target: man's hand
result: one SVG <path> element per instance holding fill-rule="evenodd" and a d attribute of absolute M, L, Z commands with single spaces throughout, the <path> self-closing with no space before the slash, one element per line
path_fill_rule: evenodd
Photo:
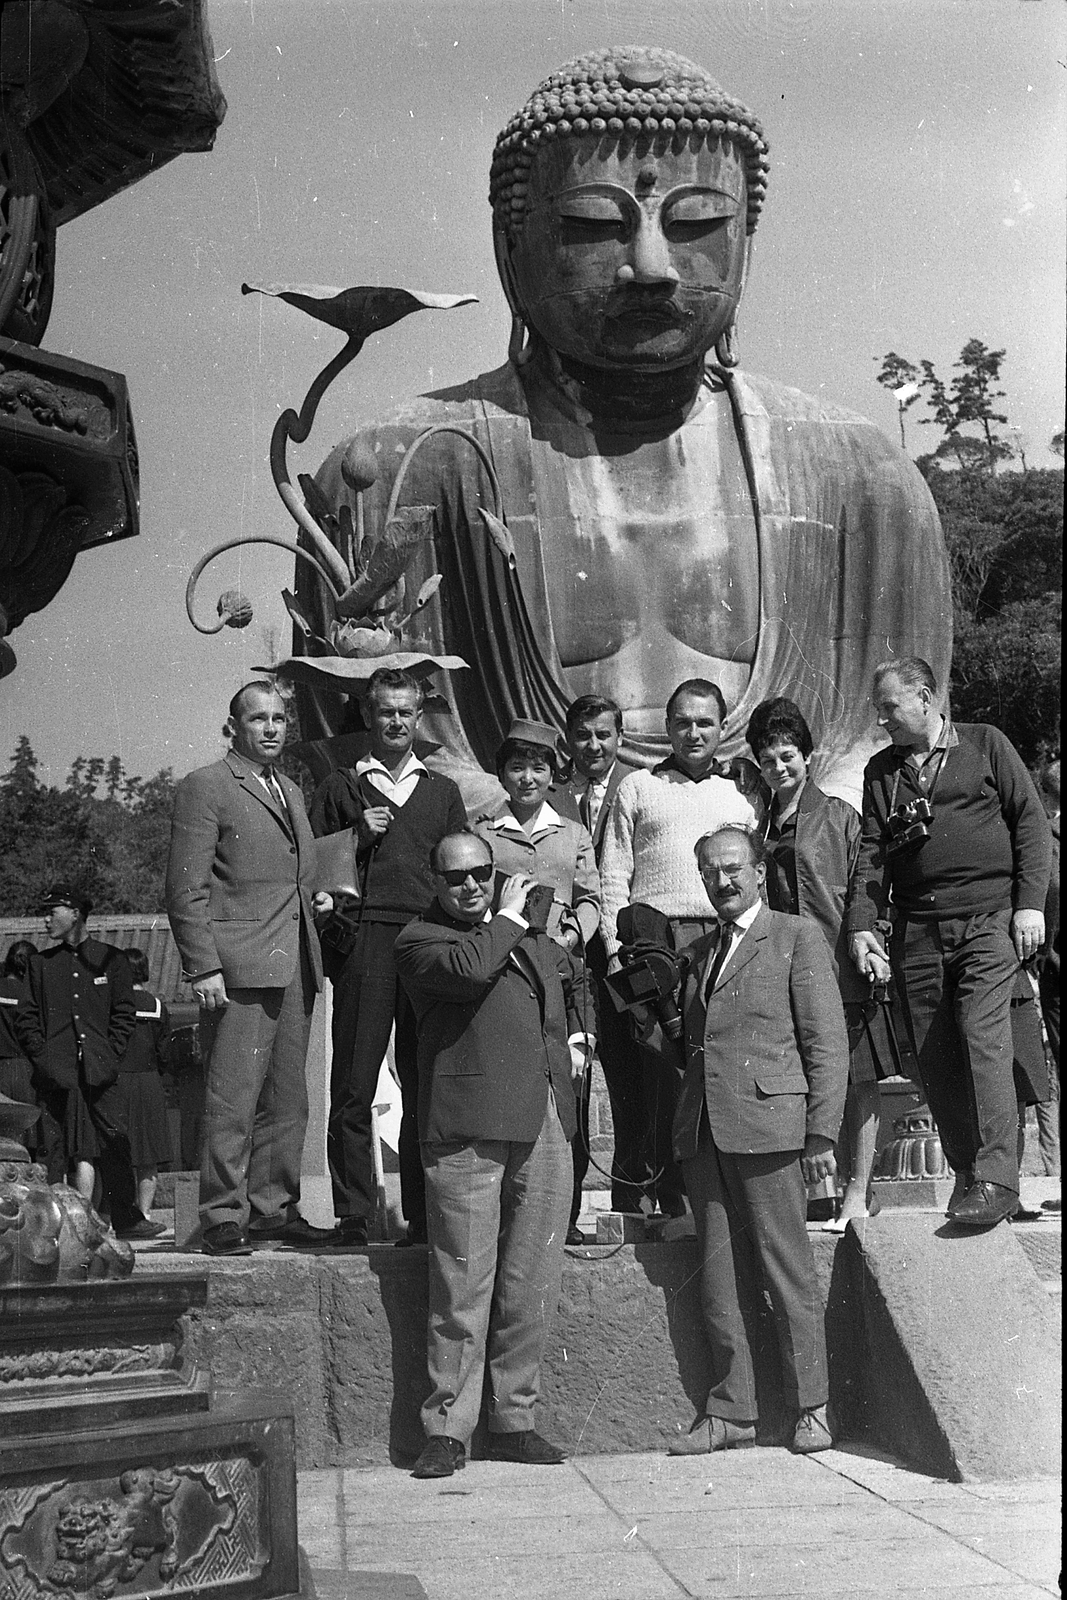
<path fill-rule="evenodd" d="M 571 1080 L 575 1087 L 581 1082 L 592 1061 L 595 1050 L 595 1039 L 589 1034 L 576 1034 L 570 1036 L 568 1041 L 571 1063 Z"/>
<path fill-rule="evenodd" d="M 535 881 L 530 875 L 520 873 L 507 877 L 502 886 L 497 910 L 523 917 L 526 898 Z"/>
<path fill-rule="evenodd" d="M 1014 913 L 1011 920 L 1011 934 L 1018 959 L 1022 964 L 1038 953 L 1045 941 L 1045 921 L 1042 912 L 1034 910 L 1019 910 Z"/>
<path fill-rule="evenodd" d="M 361 848 L 376 844 L 388 831 L 392 818 L 392 813 L 387 805 L 365 808 L 356 825 L 359 844 Z"/>
<path fill-rule="evenodd" d="M 850 955 L 858 970 L 872 985 L 889 981 L 891 973 L 888 957 L 876 934 L 869 932 L 860 932 L 852 935 L 850 942 Z"/>
<path fill-rule="evenodd" d="M 334 906 L 333 896 L 327 891 L 321 890 L 315 892 L 312 897 L 312 906 L 314 915 L 318 917 L 324 917 L 332 913 Z"/>
<path fill-rule="evenodd" d="M 802 1173 L 806 1184 L 813 1185 L 827 1178 L 836 1177 L 836 1164 L 833 1141 L 827 1138 L 818 1136 L 807 1136 L 801 1158 Z"/>
<path fill-rule="evenodd" d="M 201 1009 L 208 1012 L 226 1008 L 229 1002 L 223 975 L 219 972 L 194 980 L 191 986 Z"/>

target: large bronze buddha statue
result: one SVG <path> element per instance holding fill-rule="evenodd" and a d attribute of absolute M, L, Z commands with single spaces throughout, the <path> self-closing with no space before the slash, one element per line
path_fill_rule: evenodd
<path fill-rule="evenodd" d="M 916 468 L 867 420 L 738 369 L 735 328 L 752 236 L 766 192 L 767 148 L 759 122 L 693 64 L 667 51 L 627 47 L 590 53 L 564 66 L 542 84 L 497 140 L 490 189 L 498 270 L 514 316 L 508 363 L 467 383 L 427 395 L 332 452 L 317 480 L 334 507 L 354 503 L 359 464 L 373 451 L 379 477 L 362 495 L 365 526 L 379 527 L 403 452 L 423 429 L 443 423 L 475 435 L 494 464 L 510 539 L 491 537 L 480 511 L 495 508 L 489 478 L 472 443 L 449 431 L 432 434 L 408 464 L 400 502 L 434 507 L 435 535 L 412 576 L 417 583 L 437 569 L 445 580 L 422 629 L 431 649 L 461 655 L 472 669 L 451 677 L 456 720 L 438 716 L 430 729 L 452 774 L 490 759 L 514 716 L 562 724 L 562 708 L 579 693 L 607 693 L 625 708 L 625 751 L 641 764 L 665 754 L 663 708 L 671 688 L 685 677 L 712 677 L 731 705 L 722 754 L 739 753 L 749 712 L 768 695 L 787 694 L 801 706 L 816 735 L 822 786 L 856 799 L 864 763 L 879 738 L 870 711 L 871 668 L 888 654 L 920 654 L 946 675 L 952 647 L 948 568 L 933 502 Z M 304 736 L 318 738 L 345 731 L 350 712 L 335 693 L 315 701 L 303 694 Z M 300 575 L 301 603 L 320 617 L 316 580 Z"/>

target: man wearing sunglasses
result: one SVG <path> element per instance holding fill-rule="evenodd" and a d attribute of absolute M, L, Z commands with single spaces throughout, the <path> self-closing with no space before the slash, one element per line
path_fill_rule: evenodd
<path fill-rule="evenodd" d="M 585 1070 L 592 1047 L 581 971 L 571 954 L 529 924 L 523 910 L 534 880 L 520 873 L 504 880 L 493 912 L 494 863 L 489 842 L 469 832 L 445 836 L 430 854 L 437 898 L 427 913 L 401 930 L 395 945 L 397 968 L 416 1014 L 418 1037 L 418 1124 L 426 1184 L 429 1245 L 428 1363 L 431 1392 L 421 1412 L 427 1443 L 413 1470 L 419 1478 L 446 1477 L 465 1465 L 467 1446 L 479 1418 L 485 1371 L 489 1367 L 488 1454 L 492 1459 L 531 1464 L 559 1464 L 565 1454 L 533 1430 L 541 1358 L 548 1322 L 557 1302 L 573 1180 L 569 1142 L 576 1129 L 574 1081 Z"/>

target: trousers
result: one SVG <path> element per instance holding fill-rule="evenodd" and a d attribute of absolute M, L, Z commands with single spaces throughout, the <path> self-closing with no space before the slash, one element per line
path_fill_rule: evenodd
<path fill-rule="evenodd" d="M 558 1302 L 572 1179 L 571 1154 L 550 1091 L 545 1119 L 536 1142 L 479 1141 L 423 1144 L 422 1151 L 426 1178 L 429 1306 L 427 1354 L 431 1393 L 421 1411 L 426 1435 L 447 1435 L 467 1444 L 479 1419 L 486 1367 L 490 1378 L 488 1425 L 493 1432 L 520 1432 L 532 1429 L 545 1339 Z"/>
<path fill-rule="evenodd" d="M 309 961 L 302 951 L 299 969 L 288 987 L 228 989 L 229 1003 L 225 1008 L 200 1014 L 200 1037 L 206 1080 L 201 1142 L 200 1222 L 204 1229 L 230 1221 L 246 1228 L 250 1219 L 278 1220 L 295 1215 L 300 1195 L 300 1168 L 309 1112 L 305 1071 L 315 991 Z"/>
<path fill-rule="evenodd" d="M 973 1171 L 976 1180 L 991 1182 L 1018 1192 L 1017 1107 L 1012 1065 L 1011 996 L 1019 963 L 1010 935 L 1009 910 L 960 918 L 920 920 L 901 917 L 895 926 L 890 953 L 922 1082 L 946 1158 L 954 1171 Z"/>
<path fill-rule="evenodd" d="M 327 1153 L 337 1217 L 373 1218 L 377 1193 L 373 1173 L 371 1117 L 380 1068 L 395 1024 L 394 1057 L 402 1098 L 399 1158 L 402 1208 L 407 1223 L 421 1225 L 425 1211 L 425 1196 L 416 1120 L 418 1086 L 416 1025 L 414 1012 L 397 976 L 393 946 L 401 926 L 367 919 L 361 923 L 354 948 L 331 975 L 334 989 L 330 1106 L 327 1135 Z"/>
<path fill-rule="evenodd" d="M 686 1188 L 694 1215 L 701 1261 L 701 1303 L 715 1378 L 706 1400 L 705 1414 L 736 1423 L 752 1423 L 759 1419 L 753 1357 L 764 1288 L 770 1299 L 778 1339 L 785 1405 L 798 1413 L 827 1403 L 828 1383 L 823 1313 L 806 1226 L 806 1193 L 797 1150 L 756 1155 L 722 1153 L 715 1144 L 705 1117 L 696 1156 L 682 1163 Z"/>

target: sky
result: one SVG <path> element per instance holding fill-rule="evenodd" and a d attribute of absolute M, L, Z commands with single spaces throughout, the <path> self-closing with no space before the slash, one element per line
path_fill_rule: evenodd
<path fill-rule="evenodd" d="M 254 603 L 250 627 L 205 638 L 185 618 L 185 581 L 196 559 L 229 536 L 294 533 L 266 466 L 271 427 L 283 407 L 295 405 L 343 337 L 277 301 L 240 295 L 240 282 L 375 283 L 478 296 L 478 305 L 417 315 L 373 338 L 324 401 L 310 441 L 289 453 L 296 470 L 313 471 L 335 441 L 408 396 L 497 366 L 505 357 L 509 321 L 493 263 L 487 190 L 493 139 L 538 82 L 569 57 L 598 46 L 656 43 L 692 57 L 760 116 L 772 147 L 770 186 L 739 321 L 741 366 L 866 414 L 897 438 L 896 404 L 873 380 L 886 351 L 932 360 L 946 379 L 968 338 L 1005 351 L 1003 404 L 1033 466 L 1058 465 L 1047 444 L 1064 422 L 1064 177 L 1067 10 L 1061 0 L 346 0 L 207 0 L 218 74 L 230 107 L 211 154 L 184 156 L 59 232 L 55 304 L 44 347 L 126 374 L 141 462 L 141 536 L 79 557 L 60 597 L 12 636 L 19 668 L 0 685 L 0 771 L 25 732 L 47 781 L 61 783 L 74 757 L 119 754 L 128 773 L 185 772 L 220 755 L 226 702 L 255 666 L 287 653 L 289 626 L 278 592 L 293 580 L 285 552 L 250 546 L 215 561 L 201 583 L 198 615 L 211 620 L 219 592 L 237 585 Z M 933 449 L 939 432 L 916 424 L 919 406 L 908 412 L 908 453 Z"/>

